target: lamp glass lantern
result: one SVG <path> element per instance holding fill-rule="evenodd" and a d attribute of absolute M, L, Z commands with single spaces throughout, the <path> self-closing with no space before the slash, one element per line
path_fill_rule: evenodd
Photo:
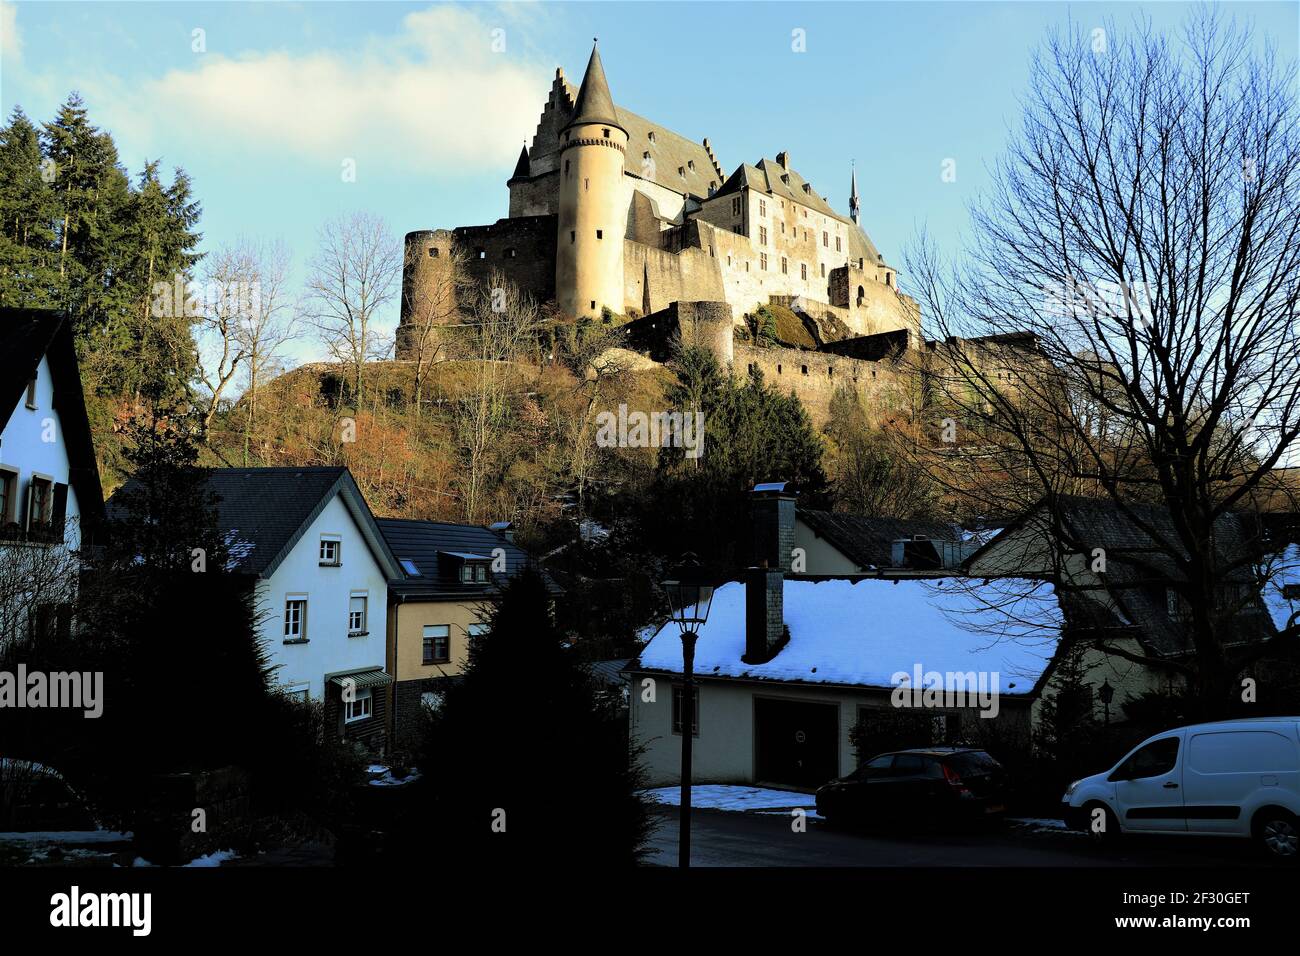
<path fill-rule="evenodd" d="M 672 618 L 683 632 L 696 631 L 706 622 L 710 610 L 714 587 L 709 583 L 694 569 L 684 569 L 672 579 L 663 582 L 663 586 L 668 598 Z"/>

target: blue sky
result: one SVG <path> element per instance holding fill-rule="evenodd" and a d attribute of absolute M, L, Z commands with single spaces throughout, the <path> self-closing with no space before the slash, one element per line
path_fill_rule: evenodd
<path fill-rule="evenodd" d="M 851 160 L 857 163 L 864 225 L 888 260 L 898 264 L 921 226 L 952 249 L 967 226 L 967 211 L 1017 119 L 1030 53 L 1048 29 L 1072 19 L 1090 29 L 1113 17 L 1122 28 L 1137 14 L 1172 30 L 1189 9 L 1182 3 L 562 3 L 435 5 L 416 3 L 45 3 L 0 1 L 0 106 L 6 114 L 18 103 L 38 122 L 48 120 L 71 89 L 81 90 L 94 122 L 113 132 L 123 161 L 134 175 L 147 157 L 189 170 L 203 206 L 204 249 L 245 236 L 287 241 L 300 281 L 321 223 L 338 214 L 361 208 L 384 216 L 396 236 L 414 229 L 491 222 L 507 213 L 507 179 L 523 140 L 532 136 L 556 66 L 577 83 L 596 35 L 616 102 L 695 140 L 708 137 L 725 171 L 787 149 L 796 168 L 845 213 Z M 1240 3 L 1230 6 L 1293 59 L 1300 32 L 1296 3 Z M 792 51 L 792 30 L 805 30 L 806 52 Z M 940 178 L 944 160 L 956 160 L 956 182 Z M 356 182 L 342 180 L 344 161 L 356 163 Z M 306 341 L 294 349 L 299 359 L 319 355 Z"/>

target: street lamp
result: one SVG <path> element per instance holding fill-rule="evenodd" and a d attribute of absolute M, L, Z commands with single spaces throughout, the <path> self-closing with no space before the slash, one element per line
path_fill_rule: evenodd
<path fill-rule="evenodd" d="M 690 826 L 692 751 L 697 709 L 693 675 L 694 653 L 699 630 L 707 620 L 714 590 L 693 554 L 687 554 L 671 578 L 662 583 L 669 600 L 671 618 L 679 626 L 683 648 L 683 683 L 680 713 L 681 727 L 681 786 L 679 832 L 679 867 L 688 867 L 690 858 Z"/>
<path fill-rule="evenodd" d="M 1104 680 L 1102 685 L 1098 689 L 1100 698 L 1104 706 L 1104 722 L 1105 726 L 1109 727 L 1110 711 L 1110 705 L 1114 696 L 1114 688 L 1109 684 L 1108 680 Z"/>

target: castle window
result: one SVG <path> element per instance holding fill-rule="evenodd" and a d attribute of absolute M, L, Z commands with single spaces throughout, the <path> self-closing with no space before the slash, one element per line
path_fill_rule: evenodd
<path fill-rule="evenodd" d="M 439 258 L 439 249 L 436 247 L 429 247 L 428 254 L 430 258 Z"/>
<path fill-rule="evenodd" d="M 802 374 L 806 376 L 809 374 L 808 367 L 807 365 L 802 365 L 801 368 Z"/>
<path fill-rule="evenodd" d="M 656 142 L 656 135 L 654 131 L 649 131 L 648 136 L 649 142 L 654 143 Z"/>
<path fill-rule="evenodd" d="M 564 168 L 566 180 L 568 178 L 570 170 L 570 161 L 566 159 Z"/>
<path fill-rule="evenodd" d="M 760 253 L 760 266 L 763 271 L 766 271 L 768 267 L 768 257 L 766 253 Z"/>
<path fill-rule="evenodd" d="M 593 311 L 596 307 L 596 303 L 595 300 L 590 300 L 590 307 Z"/>
<path fill-rule="evenodd" d="M 693 160 L 689 160 L 687 166 L 688 164 L 688 170 L 689 168 L 692 172 L 695 169 Z"/>
<path fill-rule="evenodd" d="M 859 258 L 859 263 L 858 268 L 863 270 L 864 266 L 864 260 L 863 258 Z"/>
<path fill-rule="evenodd" d="M 596 233 L 596 237 L 598 240 L 603 239 L 603 230 L 597 228 Z"/>
<path fill-rule="evenodd" d="M 479 259 L 486 259 L 486 250 L 480 247 L 476 249 L 475 257 Z"/>
<path fill-rule="evenodd" d="M 801 279 L 805 281 L 807 280 L 807 263 L 800 263 L 801 271 Z"/>
<path fill-rule="evenodd" d="M 759 199 L 759 213 L 760 217 L 766 217 L 767 213 L 766 205 L 766 201 L 763 199 Z"/>
<path fill-rule="evenodd" d="M 841 237 L 837 235 L 836 240 L 836 250 L 837 252 L 841 251 Z"/>
<path fill-rule="evenodd" d="M 741 214 L 741 199 L 738 197 L 734 197 L 732 203 L 732 216 L 738 216 Z"/>
<path fill-rule="evenodd" d="M 759 241 L 761 245 L 767 245 L 767 231 L 766 227 L 759 226 Z"/>
<path fill-rule="evenodd" d="M 729 254 L 727 257 L 727 264 L 729 268 L 732 264 L 732 256 Z"/>
<path fill-rule="evenodd" d="M 748 272 L 750 271 L 750 261 L 746 259 L 745 266 L 745 271 Z"/>
<path fill-rule="evenodd" d="M 886 285 L 888 286 L 892 285 L 891 276 L 889 273 L 886 273 L 885 280 L 886 278 Z"/>
<path fill-rule="evenodd" d="M 828 233 L 825 231 L 823 231 L 823 246 L 828 248 Z"/>
<path fill-rule="evenodd" d="M 651 160 L 651 156 L 649 150 L 643 152 L 642 158 L 647 161 Z"/>
<path fill-rule="evenodd" d="M 589 178 L 584 177 L 584 192 L 589 191 Z"/>
<path fill-rule="evenodd" d="M 516 249 L 512 248 L 505 249 L 504 258 L 514 258 L 518 255 Z"/>
<path fill-rule="evenodd" d="M 820 275 L 824 278 L 826 274 L 826 268 L 824 262 L 820 264 Z"/>
<path fill-rule="evenodd" d="M 828 366 L 827 371 L 828 378 L 829 377 L 833 377 L 833 366 Z"/>
<path fill-rule="evenodd" d="M 685 167 L 678 166 L 678 174 L 681 178 L 685 179 Z"/>
<path fill-rule="evenodd" d="M 781 257 L 781 270 L 782 274 L 788 274 L 788 263 L 786 257 Z"/>
<path fill-rule="evenodd" d="M 576 243 L 576 231 L 571 231 L 570 235 L 571 237 L 571 244 Z"/>
<path fill-rule="evenodd" d="M 717 186 L 716 185 L 716 181 L 710 181 L 708 189 L 708 194 L 711 198 L 715 194 Z"/>
<path fill-rule="evenodd" d="M 611 132 L 609 128 L 603 128 L 603 138 L 610 138 Z"/>
<path fill-rule="evenodd" d="M 777 373 L 778 375 L 782 374 L 782 365 L 778 363 L 777 368 Z"/>
<path fill-rule="evenodd" d="M 857 304 L 860 305 L 863 303 L 865 296 L 865 292 L 864 287 L 860 285 L 857 290 Z"/>

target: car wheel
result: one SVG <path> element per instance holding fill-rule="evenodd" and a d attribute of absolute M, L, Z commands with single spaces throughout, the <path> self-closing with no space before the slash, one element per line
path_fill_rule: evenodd
<path fill-rule="evenodd" d="M 1084 813 L 1083 822 L 1084 832 L 1096 843 L 1106 846 L 1114 846 L 1121 835 L 1121 829 L 1117 817 L 1106 804 L 1099 802 L 1086 803 L 1082 809 Z M 1097 810 L 1102 811 L 1103 816 L 1100 820 L 1100 827 L 1094 822 Z"/>
<path fill-rule="evenodd" d="M 1296 861 L 1300 856 L 1300 824 L 1295 816 L 1282 810 L 1271 810 L 1262 814 L 1256 819 L 1254 829 L 1255 835 L 1261 847 L 1270 858 L 1286 861 Z"/>

